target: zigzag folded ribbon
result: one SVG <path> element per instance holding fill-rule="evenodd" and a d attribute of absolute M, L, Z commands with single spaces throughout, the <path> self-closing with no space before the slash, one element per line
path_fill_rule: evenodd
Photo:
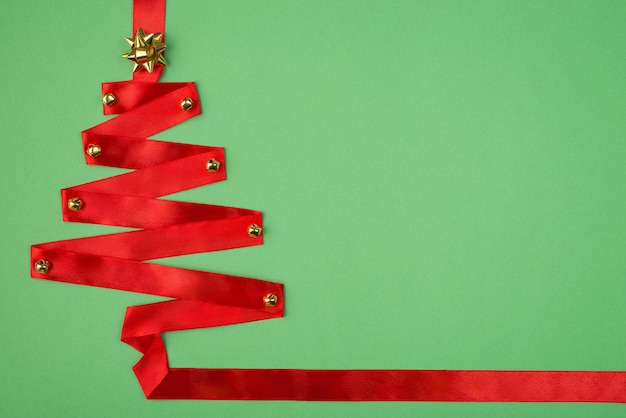
<path fill-rule="evenodd" d="M 250 225 L 262 225 L 261 213 L 252 210 L 157 199 L 163 196 L 225 179 L 224 151 L 219 148 L 151 140 L 147 138 L 200 113 L 199 99 L 193 83 L 156 83 L 163 69 L 159 68 L 152 73 L 136 72 L 131 82 L 103 83 L 103 93 L 113 93 L 118 100 L 105 107 L 105 113 L 120 113 L 117 117 L 82 132 L 87 163 L 127 168 L 136 171 L 62 190 L 64 220 L 141 228 L 135 231 L 34 245 L 31 250 L 31 275 L 36 278 L 166 296 L 174 300 L 127 308 L 121 339 L 144 354 L 133 369 L 146 396 L 151 399 L 317 400 L 338 401 L 610 402 L 626 403 L 626 372 L 560 371 L 418 370 L 343 370 L 170 368 L 161 332 L 225 325 L 281 317 L 284 309 L 283 285 L 273 282 L 170 267 L 146 262 L 153 259 L 262 244 L 262 237 L 248 235 Z M 134 0 L 134 30 L 142 25 L 152 32 L 164 32 L 165 0 Z M 212 159 L 220 163 L 217 170 L 207 170 L 207 161 Z M 181 101 L 190 98 L 194 105 L 186 111 L 181 107 Z M 81 203 L 72 210 L 64 203 L 79 198 Z M 95 145 L 103 152 L 94 157 L 87 152 Z M 35 268 L 37 262 L 45 262 L 45 270 Z M 273 303 L 267 303 L 267 295 L 275 295 Z"/>

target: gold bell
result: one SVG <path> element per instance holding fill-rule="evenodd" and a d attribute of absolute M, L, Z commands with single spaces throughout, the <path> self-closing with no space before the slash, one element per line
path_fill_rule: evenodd
<path fill-rule="evenodd" d="M 193 105 L 194 103 L 192 99 L 187 97 L 182 100 L 180 105 L 183 110 L 186 111 L 190 109 Z"/>
<path fill-rule="evenodd" d="M 248 228 L 248 236 L 255 238 L 257 238 L 261 235 L 262 231 L 262 229 L 259 225 L 255 224 L 251 224 Z"/>
<path fill-rule="evenodd" d="M 99 145 L 95 144 L 89 144 L 87 150 L 87 154 L 92 157 L 94 158 L 101 154 L 102 150 L 102 149 Z"/>
<path fill-rule="evenodd" d="M 42 260 L 37 261 L 34 265 L 35 269 L 36 272 L 42 274 L 46 274 L 50 268 L 50 263 L 47 261 L 42 259 Z"/>
<path fill-rule="evenodd" d="M 264 302 L 265 306 L 275 306 L 278 302 L 278 298 L 275 294 L 271 293 L 270 293 L 264 296 Z"/>
<path fill-rule="evenodd" d="M 207 171 L 213 172 L 217 172 L 218 171 L 220 166 L 220 162 L 212 158 L 207 162 L 206 167 Z"/>
<path fill-rule="evenodd" d="M 109 106 L 115 103 L 116 101 L 116 96 L 112 93 L 106 93 L 103 97 L 102 102 L 103 100 L 103 104 Z"/>
<path fill-rule="evenodd" d="M 68 204 L 68 208 L 71 210 L 75 211 L 79 211 L 82 206 L 82 200 L 76 197 L 74 198 L 69 199 Z"/>

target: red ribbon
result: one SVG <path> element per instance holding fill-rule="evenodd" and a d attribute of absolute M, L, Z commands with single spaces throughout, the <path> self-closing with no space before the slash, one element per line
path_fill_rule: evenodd
<path fill-rule="evenodd" d="M 161 332 L 234 324 L 283 316 L 284 294 L 282 284 L 246 278 L 163 266 L 146 262 L 153 259 L 262 244 L 262 237 L 249 236 L 248 229 L 251 224 L 262 225 L 261 213 L 252 210 L 157 199 L 163 196 L 225 179 L 224 150 L 219 148 L 145 139 L 200 113 L 199 99 L 194 83 L 157 83 L 162 67 L 151 74 L 143 71 L 135 73 L 132 81 L 103 83 L 103 93 L 113 93 L 118 100 L 104 107 L 104 113 L 118 116 L 83 132 L 84 151 L 96 143 L 103 151 L 94 158 L 86 153 L 86 163 L 135 169 L 128 173 L 62 190 L 63 220 L 140 228 L 135 231 L 34 245 L 31 250 L 31 275 L 35 278 L 139 292 L 169 297 L 174 300 L 127 308 L 121 339 L 144 354 L 133 369 L 146 396 L 151 399 L 191 399 L 363 401 L 609 402 L 626 403 L 626 372 L 419 370 L 338 370 L 169 368 Z M 148 32 L 164 32 L 165 0 L 134 0 L 134 30 L 141 25 Z M 78 197 L 83 204 L 78 211 L 71 210 L 64 203 Z M 39 273 L 34 266 L 39 259 L 48 262 L 48 271 Z M 206 164 L 212 158 L 220 163 L 218 171 L 207 171 Z M 275 294 L 278 302 L 273 306 L 263 301 L 267 294 Z M 189 110 L 182 110 L 180 101 L 190 98 L 194 104 Z"/>
<path fill-rule="evenodd" d="M 162 40 L 165 44 L 165 0 L 133 0 L 133 34 L 137 33 L 137 29 L 141 28 L 147 33 L 159 33 L 163 34 Z M 133 81 L 146 81 L 157 82 L 163 71 L 163 67 L 157 64 L 152 73 L 144 71 L 138 71 L 133 73 Z"/>

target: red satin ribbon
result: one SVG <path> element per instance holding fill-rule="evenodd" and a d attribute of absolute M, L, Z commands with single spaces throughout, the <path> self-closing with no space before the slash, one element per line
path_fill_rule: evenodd
<path fill-rule="evenodd" d="M 136 72 L 131 82 L 103 83 L 103 93 L 113 93 L 118 101 L 104 108 L 105 113 L 120 115 L 83 132 L 83 145 L 98 144 L 103 151 L 96 158 L 86 155 L 87 163 L 128 168 L 136 171 L 62 190 L 64 220 L 141 228 L 135 231 L 34 245 L 31 250 L 31 275 L 36 278 L 125 290 L 169 297 L 174 300 L 127 308 L 121 339 L 144 354 L 133 369 L 146 396 L 151 399 L 190 399 L 366 401 L 607 402 L 626 403 L 626 372 L 532 371 L 393 370 L 208 369 L 170 368 L 161 332 L 234 324 L 283 316 L 284 297 L 282 285 L 278 283 L 164 266 L 146 262 L 153 259 L 262 244 L 262 239 L 248 236 L 248 225 L 263 223 L 259 212 L 243 209 L 164 200 L 158 197 L 225 179 L 224 151 L 219 148 L 151 140 L 147 138 L 200 113 L 199 99 L 193 83 L 157 83 L 160 71 L 154 73 Z M 164 0 L 134 0 L 134 30 L 141 25 L 148 32 L 164 32 Z M 77 211 L 69 210 L 65 203 L 74 196 L 80 198 L 84 205 Z M 46 273 L 38 273 L 33 266 L 39 260 L 48 260 L 51 266 Z M 211 158 L 222 163 L 216 172 L 206 171 L 206 163 Z M 265 306 L 264 296 L 274 293 L 278 299 L 276 306 Z M 195 105 L 185 112 L 179 105 L 184 98 L 191 98 Z"/>
<path fill-rule="evenodd" d="M 165 0 L 133 0 L 133 35 L 137 33 L 137 29 L 141 28 L 147 33 L 159 33 L 163 34 L 162 42 L 166 43 L 165 34 Z M 151 74 L 145 71 L 138 71 L 133 73 L 133 81 L 146 81 L 157 82 L 163 71 L 163 66 L 157 65 Z"/>

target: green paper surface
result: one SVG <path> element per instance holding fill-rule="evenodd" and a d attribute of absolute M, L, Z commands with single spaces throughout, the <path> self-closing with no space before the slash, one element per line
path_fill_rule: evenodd
<path fill-rule="evenodd" d="M 156 136 L 160 139 L 226 147 L 229 180 L 172 196 L 176 199 L 256 209 L 264 212 L 264 246 L 161 260 L 165 264 L 279 281 L 286 285 L 286 316 L 278 320 L 165 334 L 172 367 L 626 370 L 625 296 L 626 292 L 626 48 L 625 1 L 218 1 L 170 1 L 167 10 L 167 67 L 162 81 L 196 81 L 202 102 L 203 114 Z M 2 254 L 0 403 L 3 415 L 15 417 L 210 416 L 316 416 L 626 417 L 626 406 L 602 404 L 365 403 L 146 401 L 130 369 L 140 355 L 118 340 L 125 306 L 161 300 L 152 296 L 35 280 L 29 277 L 30 244 L 118 231 L 122 228 L 62 223 L 59 189 L 123 172 L 124 170 L 85 166 L 79 132 L 107 119 L 101 111 L 100 82 L 129 79 L 132 65 L 121 57 L 131 32 L 132 0 L 88 1 L 3 0 L 0 9 L 2 49 L 0 119 L 2 150 Z"/>

